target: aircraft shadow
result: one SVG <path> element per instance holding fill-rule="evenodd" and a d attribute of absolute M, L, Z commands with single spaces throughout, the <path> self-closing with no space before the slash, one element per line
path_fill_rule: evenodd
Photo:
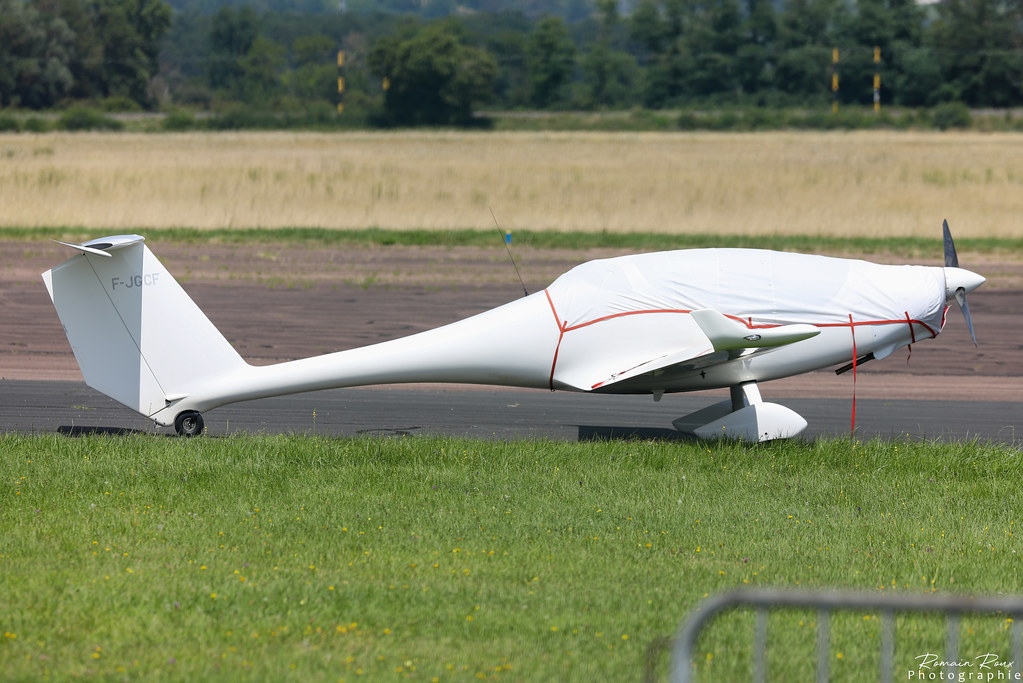
<path fill-rule="evenodd" d="M 125 436 L 135 434 L 153 434 L 149 431 L 130 428 L 102 426 L 59 426 L 56 433 L 67 436 L 76 437 L 98 435 L 104 435 Z"/>
<path fill-rule="evenodd" d="M 616 426 L 603 426 L 577 425 L 578 435 L 578 441 L 610 441 L 649 440 L 679 442 L 691 442 L 696 440 L 693 435 L 685 434 L 673 429 L 661 428 L 643 428 Z"/>

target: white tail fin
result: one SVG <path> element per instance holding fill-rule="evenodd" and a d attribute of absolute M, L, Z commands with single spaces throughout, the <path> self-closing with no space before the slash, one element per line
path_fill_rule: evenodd
<path fill-rule="evenodd" d="M 143 236 L 121 235 L 69 246 L 83 252 L 42 275 L 87 385 L 144 415 L 152 416 L 170 403 L 186 397 L 192 387 L 247 366 L 245 362 L 144 244 Z"/>

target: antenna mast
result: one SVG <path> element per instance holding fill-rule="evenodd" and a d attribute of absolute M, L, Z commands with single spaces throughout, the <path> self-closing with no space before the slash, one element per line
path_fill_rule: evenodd
<path fill-rule="evenodd" d="M 506 248 L 507 253 L 522 287 L 523 288 L 524 296 L 528 296 L 528 292 L 516 263 L 510 250 L 510 233 L 506 233 L 501 229 L 494 213 L 491 207 L 488 207 L 497 228 Z"/>

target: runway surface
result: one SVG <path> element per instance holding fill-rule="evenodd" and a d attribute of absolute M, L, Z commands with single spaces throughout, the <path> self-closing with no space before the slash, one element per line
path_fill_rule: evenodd
<path fill-rule="evenodd" d="M 676 440 L 687 439 L 672 428 L 671 420 L 724 398 L 708 394 L 667 396 L 655 404 L 649 396 L 580 395 L 575 393 L 481 388 L 434 388 L 417 385 L 409 387 L 380 387 L 323 391 L 229 405 L 205 414 L 208 435 L 217 436 L 235 433 L 314 433 L 324 435 L 403 435 L 436 434 L 503 440 L 541 438 L 570 441 L 635 438 Z M 856 403 L 856 437 L 861 438 L 881 437 L 908 440 L 954 441 L 972 439 L 1018 445 L 1023 437 L 1023 402 L 997 401 L 859 399 Z M 173 429 L 161 428 L 79 382 L 0 380 L 0 432 L 73 434 L 133 431 L 173 434 Z M 850 435 L 852 399 L 782 398 L 776 401 L 793 409 L 810 422 L 804 438 Z"/>

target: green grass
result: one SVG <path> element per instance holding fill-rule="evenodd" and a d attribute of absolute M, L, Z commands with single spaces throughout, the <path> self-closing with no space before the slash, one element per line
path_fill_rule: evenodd
<path fill-rule="evenodd" d="M 881 592 L 1014 592 L 1023 584 L 1023 546 L 1015 535 L 1021 512 L 1019 452 L 1005 445 L 842 440 L 768 445 L 519 441 L 500 443 L 433 437 L 330 439 L 313 436 L 245 436 L 186 440 L 156 436 L 86 437 L 0 435 L 0 668 L 7 679 L 314 680 L 640 680 L 649 646 L 671 633 L 704 595 L 735 586 L 839 587 Z M 704 680 L 732 680 L 747 672 L 752 618 L 742 613 L 716 621 L 700 644 L 698 662 Z M 813 660 L 814 614 L 788 613 L 771 619 L 771 680 L 804 680 Z M 877 619 L 869 614 L 833 618 L 831 671 L 835 680 L 858 680 L 877 660 Z M 934 621 L 900 618 L 897 676 L 923 651 L 942 652 L 943 631 Z M 963 620 L 962 658 L 1003 650 L 1008 637 L 1004 618 L 983 623 Z"/>
<path fill-rule="evenodd" d="M 513 246 L 571 249 L 610 248 L 653 250 L 712 247 L 737 247 L 832 253 L 891 253 L 912 256 L 941 253 L 941 239 L 906 237 L 880 238 L 839 237 L 805 235 L 771 235 L 749 236 L 737 235 L 574 232 L 515 230 L 513 234 Z M 236 244 L 272 242 L 277 243 L 328 245 L 479 246 L 501 246 L 504 238 L 495 230 L 456 229 L 448 230 L 390 230 L 375 228 L 352 230 L 336 230 L 317 228 L 249 229 L 214 229 L 172 228 L 138 230 L 151 241 Z M 103 236 L 94 229 L 60 227 L 30 228 L 0 227 L 0 239 L 15 240 L 59 239 L 65 241 L 82 241 Z M 977 252 L 1023 252 L 1023 239 L 989 238 L 957 238 L 959 250 Z"/>

